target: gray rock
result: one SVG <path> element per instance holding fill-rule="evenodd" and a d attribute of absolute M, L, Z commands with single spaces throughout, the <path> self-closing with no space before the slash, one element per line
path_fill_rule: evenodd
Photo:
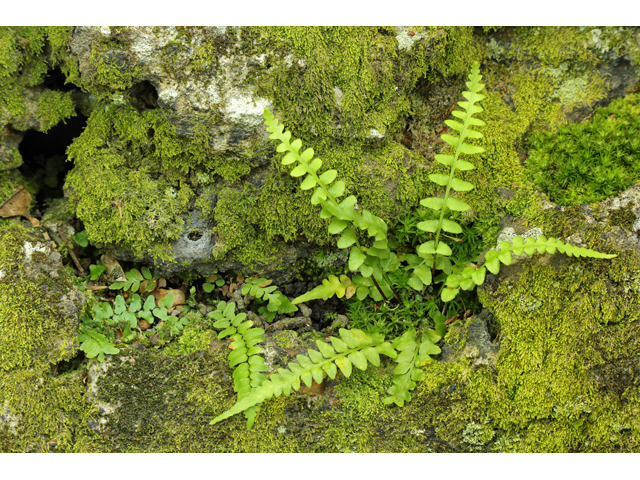
<path fill-rule="evenodd" d="M 462 330 L 460 336 L 462 340 L 453 344 L 448 344 L 443 347 L 441 357 L 441 361 L 448 363 L 454 362 L 460 358 L 467 358 L 471 360 L 471 364 L 473 368 L 486 367 L 491 367 L 495 366 L 499 349 L 499 343 L 493 344 L 490 339 L 487 327 L 487 322 L 492 316 L 488 309 L 484 309 L 480 314 L 469 319 L 465 325 L 460 327 Z"/>

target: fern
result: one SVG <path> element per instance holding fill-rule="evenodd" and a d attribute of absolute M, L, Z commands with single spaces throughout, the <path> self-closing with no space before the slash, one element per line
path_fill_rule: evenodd
<path fill-rule="evenodd" d="M 236 367 L 233 374 L 234 384 L 234 390 L 237 394 L 238 402 L 251 395 L 253 391 L 261 385 L 265 379 L 263 374 L 267 369 L 263 358 L 258 354 L 262 353 L 262 348 L 256 345 L 264 341 L 264 329 L 252 328 L 253 321 L 246 321 L 246 314 L 242 313 L 236 315 L 234 302 L 227 303 L 223 301 L 218 304 L 217 309 L 209 313 L 209 317 L 217 320 L 213 326 L 224 331 L 219 333 L 218 338 L 222 339 L 228 336 L 233 340 L 229 347 L 233 350 L 228 358 L 230 367 Z M 251 428 L 255 420 L 259 407 L 257 403 L 245 409 L 244 413 L 247 420 L 247 428 Z"/>
<path fill-rule="evenodd" d="M 442 139 L 453 148 L 453 153 L 436 155 L 436 161 L 449 167 L 449 174 L 431 174 L 428 179 L 445 188 L 444 197 L 432 197 L 421 200 L 420 204 L 439 213 L 439 218 L 418 223 L 418 229 L 434 234 L 434 239 L 417 246 L 416 255 L 405 255 L 406 269 L 412 272 L 407 284 L 417 291 L 435 283 L 443 283 L 439 296 L 444 303 L 453 300 L 461 290 L 469 290 L 485 282 L 486 270 L 497 275 L 501 263 L 509 265 L 512 259 L 511 254 L 553 253 L 557 251 L 569 255 L 608 259 L 616 256 L 566 244 L 556 239 L 515 237 L 512 244 L 502 241 L 499 251 L 488 251 L 484 265 L 460 266 L 458 259 L 452 258 L 452 250 L 441 238 L 445 233 L 462 234 L 462 226 L 446 214 L 451 211 L 465 212 L 471 208 L 468 204 L 452 195 L 452 191 L 467 192 L 475 188 L 472 184 L 455 176 L 457 170 L 466 171 L 474 169 L 473 164 L 460 157 L 483 153 L 483 148 L 465 142 L 469 139 L 480 139 L 483 135 L 472 127 L 482 127 L 485 123 L 473 116 L 483 111 L 477 103 L 483 99 L 478 64 L 474 62 L 464 96 L 468 100 L 457 103 L 463 109 L 451 112 L 460 121 L 450 120 L 445 121 L 458 135 L 442 135 Z M 279 141 L 277 152 L 286 152 L 282 165 L 296 164 L 290 174 L 294 177 L 305 177 L 300 187 L 304 190 L 315 189 L 311 197 L 311 204 L 322 205 L 321 218 L 331 220 L 328 227 L 330 234 L 340 234 L 337 247 L 350 249 L 348 269 L 362 273 L 353 277 L 330 275 L 320 286 L 293 300 L 294 304 L 316 299 L 327 299 L 334 295 L 349 298 L 355 294 L 361 300 L 371 295 L 374 300 L 387 300 L 395 295 L 387 274 L 400 268 L 400 261 L 387 245 L 387 226 L 382 219 L 358 207 L 356 196 L 349 196 L 338 202 L 345 190 L 344 181 L 336 181 L 337 170 L 328 170 L 318 176 L 322 163 L 310 148 L 300 153 L 302 144 L 300 139 L 291 140 L 291 136 L 266 108 L 265 123 L 271 133 L 270 138 Z M 440 348 L 436 344 L 446 332 L 444 315 L 438 311 L 429 314 L 434 320 L 438 333 L 432 330 L 417 333 L 412 328 L 391 343 L 385 343 L 382 335 L 365 333 L 359 330 L 340 330 L 340 338 L 330 338 L 333 346 L 317 341 L 319 351 L 309 350 L 308 356 L 298 355 L 298 363 L 289 363 L 289 369 L 282 369 L 249 391 L 245 389 L 234 406 L 213 420 L 212 424 L 249 409 L 274 396 L 289 395 L 292 390 L 298 390 L 302 381 L 309 387 L 314 379 L 319 384 L 325 372 L 330 378 L 335 378 L 338 367 L 346 377 L 350 376 L 353 364 L 364 371 L 368 364 L 379 365 L 379 352 L 397 360 L 393 382 L 383 403 L 402 406 L 412 398 L 410 393 L 425 376 L 423 366 L 432 361 L 430 356 L 440 354 Z M 272 295 L 273 290 L 267 292 L 267 281 L 244 287 L 251 294 Z M 369 237 L 359 237 L 359 231 L 366 231 Z"/>
<path fill-rule="evenodd" d="M 423 381 L 426 377 L 426 373 L 420 368 L 432 361 L 430 355 L 436 355 L 441 352 L 440 348 L 434 344 L 442 338 L 432 330 L 427 331 L 421 334 L 420 341 L 416 341 L 416 331 L 412 329 L 406 332 L 401 336 L 395 339 L 393 343 L 396 350 L 400 352 L 396 360 L 398 364 L 394 371 L 395 376 L 393 381 L 394 385 L 387 390 L 390 396 L 383 399 L 383 403 L 388 405 L 394 403 L 400 407 L 404 406 L 404 402 L 409 402 L 411 399 L 410 391 L 416 387 L 416 382 Z"/>
<path fill-rule="evenodd" d="M 299 310 L 285 295 L 278 291 L 276 286 L 271 285 L 272 281 L 262 278 L 253 277 L 244 281 L 246 282 L 242 289 L 242 295 L 248 294 L 264 301 L 268 302 L 267 305 L 259 308 L 259 313 L 265 315 L 268 322 L 272 322 L 277 313 L 280 314 L 292 313 Z"/>
<path fill-rule="evenodd" d="M 383 336 L 375 334 L 368 334 L 356 329 L 351 330 L 339 329 L 340 338 L 330 337 L 331 345 L 321 341 L 316 341 L 319 351 L 308 349 L 308 356 L 301 355 L 297 356 L 298 363 L 288 363 L 289 369 L 279 369 L 277 375 L 272 375 L 269 380 L 265 380 L 249 394 L 242 398 L 238 397 L 238 401 L 233 407 L 214 419 L 209 423 L 214 424 L 253 407 L 270 398 L 282 395 L 289 396 L 292 390 L 297 392 L 301 386 L 301 382 L 310 388 L 313 382 L 322 383 L 325 374 L 332 379 L 336 377 L 338 368 L 346 378 L 352 374 L 352 366 L 365 371 L 369 363 L 375 366 L 380 366 L 380 353 L 395 358 L 397 354 L 390 343 L 386 343 Z"/>
<path fill-rule="evenodd" d="M 98 361 L 103 362 L 105 354 L 116 354 L 121 351 L 113 345 L 106 336 L 100 333 L 96 329 L 83 328 L 81 332 L 78 336 L 78 340 L 81 342 L 79 349 L 85 352 L 88 358 L 93 358 L 97 357 Z"/>

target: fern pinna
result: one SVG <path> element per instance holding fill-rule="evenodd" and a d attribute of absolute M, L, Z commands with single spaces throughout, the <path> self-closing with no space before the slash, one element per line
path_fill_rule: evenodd
<path fill-rule="evenodd" d="M 498 250 L 490 250 L 485 256 L 485 265 L 459 265 L 458 260 L 452 257 L 452 250 L 441 238 L 444 232 L 455 234 L 462 233 L 462 226 L 446 215 L 450 211 L 464 212 L 472 207 L 454 196 L 451 192 L 470 192 L 474 185 L 455 176 L 456 171 L 467 171 L 475 168 L 467 157 L 483 152 L 482 147 L 467 143 L 467 139 L 479 139 L 484 136 L 472 127 L 482 127 L 485 122 L 473 116 L 484 110 L 477 104 L 483 99 L 478 64 L 474 62 L 467 84 L 469 91 L 462 92 L 466 100 L 457 103 L 463 109 L 451 112 L 459 121 L 447 119 L 446 123 L 458 135 L 442 135 L 442 139 L 452 147 L 452 153 L 436 155 L 436 162 L 449 167 L 449 174 L 429 174 L 429 180 L 445 188 L 443 197 L 432 197 L 421 200 L 421 205 L 440 213 L 437 219 L 420 222 L 418 226 L 421 230 L 432 233 L 434 238 L 418 246 L 415 255 L 405 255 L 406 265 L 402 265 L 396 254 L 390 251 L 387 241 L 387 226 L 382 219 L 357 206 L 357 198 L 351 194 L 339 202 L 345 191 L 345 182 L 336 180 L 337 170 L 328 170 L 318 175 L 323 162 L 314 156 L 314 150 L 309 148 L 300 153 L 302 142 L 298 139 L 291 141 L 292 135 L 266 108 L 264 115 L 270 138 L 279 142 L 277 151 L 285 154 L 282 165 L 296 164 L 290 173 L 294 177 L 305 176 L 300 187 L 304 190 L 315 189 L 311 197 L 311 204 L 321 205 L 320 218 L 331 219 L 328 228 L 331 234 L 340 234 L 337 247 L 350 249 L 348 268 L 361 274 L 351 277 L 330 275 L 320 286 L 293 300 L 294 304 L 316 299 L 327 299 L 334 295 L 348 298 L 355 294 L 361 301 L 370 295 L 375 301 L 387 301 L 395 296 L 388 273 L 402 268 L 412 272 L 407 284 L 420 292 L 433 284 L 441 284 L 439 297 L 444 302 L 452 301 L 461 290 L 469 290 L 484 282 L 487 270 L 497 275 L 501 263 L 509 265 L 512 260 L 511 254 L 553 253 L 557 251 L 568 255 L 608 259 L 616 256 L 566 244 L 556 239 L 514 237 L 512 243 L 502 242 Z M 309 356 L 298 355 L 298 363 L 293 363 L 250 389 L 245 388 L 233 407 L 214 419 L 214 423 L 252 408 L 269 398 L 299 389 L 301 381 L 308 385 L 314 380 L 320 384 L 324 373 L 334 379 L 338 367 L 347 378 L 353 365 L 364 370 L 369 363 L 379 365 L 379 352 L 397 360 L 392 386 L 383 402 L 400 406 L 411 399 L 410 393 L 425 376 L 423 366 L 432 361 L 430 355 L 439 355 L 440 349 L 436 344 L 446 332 L 444 313 L 436 312 L 433 316 L 437 331 L 429 330 L 417 332 L 412 329 L 388 344 L 381 335 L 369 335 L 359 330 L 340 330 L 340 338 L 330 338 L 334 348 L 323 342 L 317 341 L 319 351 L 309 350 Z M 359 236 L 366 231 L 367 237 Z"/>

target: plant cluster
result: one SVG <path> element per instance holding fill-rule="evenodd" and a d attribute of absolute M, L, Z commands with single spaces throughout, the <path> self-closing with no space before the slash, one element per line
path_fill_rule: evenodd
<path fill-rule="evenodd" d="M 449 174 L 430 174 L 429 179 L 444 189 L 443 196 L 422 199 L 420 204 L 433 212 L 428 218 L 417 223 L 417 228 L 428 234 L 413 253 L 391 252 L 385 221 L 359 206 L 356 196 L 352 195 L 342 199 L 346 186 L 333 169 L 319 173 L 323 162 L 315 157 L 312 147 L 302 151 L 302 141 L 293 137 L 266 108 L 265 123 L 272 139 L 278 142 L 277 151 L 284 154 L 282 165 L 294 165 L 289 175 L 302 178 L 301 190 L 312 190 L 311 203 L 322 207 L 320 217 L 329 221 L 328 231 L 339 236 L 337 247 L 349 250 L 348 269 L 358 275 L 330 275 L 316 288 L 293 300 L 293 304 L 336 296 L 363 300 L 370 297 L 377 302 L 400 301 L 397 288 L 402 282 L 425 297 L 430 294 L 444 303 L 451 302 L 463 291 L 470 291 L 485 281 L 486 270 L 497 275 L 501 264 L 510 265 L 512 260 L 511 252 L 517 255 L 560 251 L 568 255 L 607 258 L 615 256 L 573 246 L 555 239 L 515 237 L 512 242 L 501 242 L 499 250 L 490 250 L 485 257 L 485 264 L 480 266 L 454 256 L 454 251 L 445 239 L 452 240 L 463 231 L 455 213 L 468 211 L 471 207 L 458 197 L 458 193 L 471 191 L 475 185 L 456 176 L 457 171 L 473 170 L 473 164 L 460 157 L 483 153 L 483 149 L 467 141 L 482 138 L 482 134 L 473 128 L 483 126 L 484 122 L 473 116 L 483 110 L 477 103 L 483 99 L 478 64 L 474 62 L 464 96 L 466 100 L 458 103 L 462 110 L 453 110 L 452 115 L 458 119 L 444 122 L 458 135 L 443 134 L 442 139 L 451 146 L 451 153 L 435 155 L 436 161 L 449 167 Z M 429 311 L 437 330 L 410 328 L 390 343 L 380 334 L 340 328 L 340 338 L 330 337 L 331 345 L 317 340 L 318 351 L 309 349 L 308 356 L 301 355 L 285 369 L 281 369 L 241 396 L 233 407 L 212 420 L 212 424 L 249 409 L 272 397 L 298 390 L 302 382 L 309 387 L 313 381 L 321 383 L 325 374 L 335 379 L 338 367 L 345 377 L 349 377 L 354 366 L 364 371 L 370 363 L 378 366 L 380 352 L 396 360 L 393 384 L 384 403 L 401 406 L 412 398 L 410 393 L 426 375 L 422 367 L 432 361 L 431 356 L 441 352 L 437 344 L 446 331 L 444 314 L 437 308 Z"/>
<path fill-rule="evenodd" d="M 582 123 L 563 125 L 555 132 L 538 133 L 531 135 L 528 144 L 530 150 L 526 165 L 534 182 L 546 192 L 552 201 L 565 206 L 594 203 L 616 194 L 634 184 L 640 169 L 640 94 L 633 94 L 621 99 L 614 100 L 607 108 L 599 108 L 590 120 Z"/>

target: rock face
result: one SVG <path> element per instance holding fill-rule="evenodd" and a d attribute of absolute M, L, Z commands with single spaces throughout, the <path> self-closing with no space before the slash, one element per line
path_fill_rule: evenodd
<path fill-rule="evenodd" d="M 559 207 L 538 194 L 526 172 L 528 132 L 554 129 L 564 122 L 587 122 L 595 107 L 637 90 L 640 53 L 637 28 L 507 28 L 496 31 L 467 28 L 324 28 L 4 27 L 0 29 L 0 206 L 19 184 L 37 188 L 35 165 L 22 155 L 30 131 L 45 132 L 77 113 L 88 118 L 82 133 L 69 140 L 62 215 L 51 211 L 41 223 L 59 245 L 85 227 L 90 243 L 100 249 L 111 280 L 123 277 L 129 261 L 151 266 L 155 275 L 183 276 L 202 288 L 200 276 L 221 272 L 264 275 L 288 293 L 298 289 L 286 284 L 297 275 L 323 270 L 311 254 L 321 247 L 338 259 L 325 223 L 271 144 L 261 118 L 266 106 L 323 161 L 323 169 L 336 169 L 360 204 L 400 231 L 414 231 L 418 200 L 438 193 L 428 175 L 445 172 L 433 157 L 447 148 L 440 137 L 460 96 L 471 62 L 478 60 L 486 83 L 481 144 L 486 153 L 475 157 L 475 170 L 459 173 L 476 188 L 460 197 L 473 208 L 460 222 L 481 232 L 484 240 L 543 235 L 617 255 L 613 261 L 548 255 L 521 256 L 487 279 L 479 291 L 482 313 L 451 324 L 438 359 L 424 366 L 425 375 L 403 408 L 385 406 L 382 401 L 393 382 L 395 364 L 386 362 L 264 402 L 251 431 L 241 414 L 211 426 L 210 421 L 235 404 L 233 369 L 228 364 L 229 345 L 204 319 L 212 305 L 199 305 L 190 313 L 201 318 L 173 336 L 151 335 L 145 342 L 119 343 L 120 353 L 106 356 L 105 362 L 89 361 L 79 353 L 77 335 L 87 298 L 61 264 L 62 256 L 37 229 L 0 219 L 0 451 L 152 451 L 369 452 L 638 451 L 640 435 L 638 379 L 640 360 L 640 187 L 634 186 L 597 204 Z M 248 296 L 236 289 L 229 298 L 266 332 L 262 355 L 271 375 L 350 323 L 349 315 L 339 315 L 324 330 L 323 308 L 309 305 L 268 325 Z M 70 211 L 78 220 L 74 228 L 65 223 Z"/>

